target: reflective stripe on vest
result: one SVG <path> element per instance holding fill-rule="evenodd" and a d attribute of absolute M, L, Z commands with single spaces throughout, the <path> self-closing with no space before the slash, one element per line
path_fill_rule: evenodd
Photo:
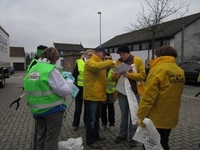
<path fill-rule="evenodd" d="M 79 86 L 83 86 L 83 81 L 84 73 L 84 69 L 85 61 L 84 63 L 83 59 L 79 59 L 75 62 L 77 62 L 79 75 L 78 74 L 77 81 L 77 85 Z"/>
<path fill-rule="evenodd" d="M 106 78 L 107 83 L 106 88 L 107 93 L 114 93 L 115 91 L 115 86 L 116 88 L 115 84 L 116 86 L 116 82 L 112 81 L 112 73 L 113 69 L 110 69 L 108 73 L 107 80 Z"/>
<path fill-rule="evenodd" d="M 39 92 L 26 92 L 27 95 L 32 96 L 47 96 L 55 93 L 52 89 L 51 91 Z"/>
<path fill-rule="evenodd" d="M 62 99 L 53 103 L 47 104 L 29 104 L 29 106 L 30 108 L 43 109 L 52 107 L 63 104 L 65 101 L 66 100 Z"/>

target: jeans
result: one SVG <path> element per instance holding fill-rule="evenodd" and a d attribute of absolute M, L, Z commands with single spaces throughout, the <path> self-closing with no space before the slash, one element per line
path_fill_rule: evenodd
<path fill-rule="evenodd" d="M 86 110 L 87 117 L 86 120 L 86 139 L 87 145 L 90 145 L 96 142 L 99 137 L 99 121 L 101 113 L 102 102 L 100 101 L 93 101 L 85 100 Z"/>
<path fill-rule="evenodd" d="M 118 98 L 120 99 L 118 99 L 121 112 L 121 120 L 120 127 L 119 136 L 123 138 L 127 138 L 128 132 L 128 128 L 129 130 L 129 138 L 131 141 L 136 131 L 137 127 L 137 125 L 132 125 L 131 118 L 129 119 L 129 115 L 130 113 L 128 101 L 127 96 L 120 93 L 119 92 L 119 96 Z M 135 95 L 136 97 L 139 102 L 139 97 L 136 93 Z M 129 128 L 128 125 L 128 123 L 129 124 Z M 128 122 L 129 120 L 129 123 Z"/>
<path fill-rule="evenodd" d="M 84 100 L 82 99 L 83 93 L 83 87 L 78 86 L 79 90 L 79 91 L 75 99 L 75 106 L 74 117 L 73 124 L 72 122 L 73 127 L 78 127 L 80 123 L 80 119 L 82 111 L 82 107 Z M 85 119 L 86 118 L 85 115 L 86 117 L 85 109 L 85 103 L 84 106 L 84 113 L 83 118 L 84 124 L 86 124 L 85 121 L 86 123 Z"/>

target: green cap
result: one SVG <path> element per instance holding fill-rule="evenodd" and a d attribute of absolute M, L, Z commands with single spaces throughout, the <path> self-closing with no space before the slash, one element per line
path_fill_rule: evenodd
<path fill-rule="evenodd" d="M 47 48 L 49 47 L 41 45 L 37 47 L 37 50 L 36 55 L 39 57 L 41 55 L 42 51 L 46 49 Z"/>

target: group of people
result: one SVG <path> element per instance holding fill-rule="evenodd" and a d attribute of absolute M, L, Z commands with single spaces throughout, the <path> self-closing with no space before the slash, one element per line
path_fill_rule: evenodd
<path fill-rule="evenodd" d="M 126 45 L 120 45 L 118 48 L 119 59 L 115 62 L 105 48 L 101 47 L 94 50 L 87 50 L 81 58 L 77 59 L 73 74 L 75 79 L 75 83 L 79 89 L 79 91 L 75 99 L 75 108 L 72 126 L 74 131 L 78 130 L 80 124 L 80 120 L 83 103 L 84 105 L 84 112 L 83 119 L 86 129 L 86 143 L 90 148 L 100 149 L 99 141 L 105 140 L 104 136 L 100 135 L 100 122 L 101 120 L 103 130 L 107 128 L 108 122 L 110 130 L 113 130 L 115 125 L 115 115 L 114 102 L 118 100 L 121 113 L 121 119 L 119 133 L 115 140 L 116 143 L 129 139 L 130 147 L 135 147 L 137 142 L 132 139 L 138 126 L 145 127 L 143 121 L 146 117 L 152 120 L 161 137 L 161 145 L 165 150 L 169 150 L 168 142 L 171 129 L 177 126 L 181 97 L 185 80 L 184 73 L 182 69 L 176 65 L 177 52 L 172 46 L 163 46 L 156 49 L 155 54 L 156 58 L 151 60 L 149 64 L 151 68 L 146 79 L 145 67 L 142 59 L 137 56 L 131 54 L 129 47 Z M 39 150 L 49 149 L 58 150 L 58 137 L 61 132 L 63 113 L 67 108 L 66 102 L 64 97 L 70 94 L 73 86 L 73 81 L 69 79 L 65 80 L 55 67 L 55 64 L 59 57 L 58 51 L 51 47 L 44 50 L 37 61 L 28 71 L 24 81 L 24 87 L 27 94 L 27 101 L 36 123 L 37 135 L 37 143 L 36 149 Z M 113 69 L 122 63 L 132 66 L 133 69 L 116 73 Z M 129 92 L 127 92 L 125 81 L 128 81 L 130 87 Z M 138 106 L 138 110 L 133 111 L 132 103 Z M 133 115 L 137 115 L 137 121 L 133 123 Z M 118 90 L 116 86 L 120 86 L 122 90 Z M 130 92 L 135 96 L 130 98 Z"/>

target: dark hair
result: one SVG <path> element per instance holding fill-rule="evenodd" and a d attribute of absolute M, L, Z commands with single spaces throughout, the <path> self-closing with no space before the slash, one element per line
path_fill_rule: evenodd
<path fill-rule="evenodd" d="M 118 47 L 118 49 L 117 54 L 121 53 L 119 52 L 130 53 L 130 51 L 129 47 L 125 44 L 121 45 Z"/>
<path fill-rule="evenodd" d="M 171 46 L 162 46 L 158 48 L 157 48 L 154 53 L 157 57 L 164 56 L 172 56 L 176 58 L 177 58 L 177 53 L 175 49 Z"/>
<path fill-rule="evenodd" d="M 110 53 L 106 53 L 106 56 L 111 56 Z"/>
<path fill-rule="evenodd" d="M 59 58 L 59 53 L 57 49 L 52 47 L 45 49 L 40 56 L 41 59 L 46 58 L 47 58 L 47 62 L 49 60 L 51 64 L 55 64 L 56 62 Z"/>

